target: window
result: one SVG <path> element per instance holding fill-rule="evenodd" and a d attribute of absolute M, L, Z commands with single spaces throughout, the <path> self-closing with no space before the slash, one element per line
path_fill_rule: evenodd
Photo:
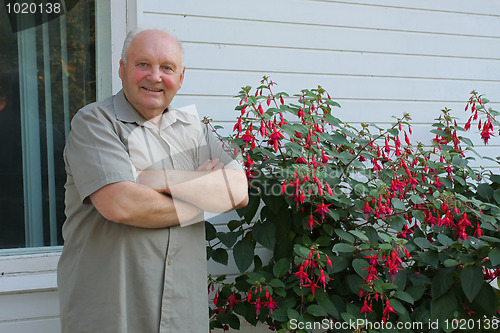
<path fill-rule="evenodd" d="M 64 218 L 64 185 L 66 178 L 62 153 L 72 117 L 79 108 L 95 100 L 96 96 L 95 43 L 95 0 L 60 1 L 64 14 L 53 18 L 41 12 L 38 6 L 35 14 L 21 14 L 10 5 L 19 1 L 0 0 L 0 121 L 0 241 L 0 249 L 5 249 L 62 245 L 61 228 Z M 27 1 L 27 3 L 46 4 L 48 1 Z"/>

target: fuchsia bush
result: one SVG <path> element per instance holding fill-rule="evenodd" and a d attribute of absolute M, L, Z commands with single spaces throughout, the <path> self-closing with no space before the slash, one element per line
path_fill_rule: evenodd
<path fill-rule="evenodd" d="M 251 204 L 237 212 L 241 219 L 228 222 L 229 232 L 218 232 L 207 222 L 208 257 L 222 264 L 228 264 L 230 248 L 240 273 L 234 280 L 223 276 L 209 280 L 209 290 L 215 294 L 211 308 L 212 328 L 239 328 L 241 318 L 254 325 L 260 322 L 279 332 L 306 332 L 320 323 L 322 329 L 341 332 L 385 331 L 369 328 L 369 323 L 384 324 L 394 332 L 451 332 L 465 322 L 469 331 L 494 332 L 499 330 L 498 312 L 499 304 L 498 291 L 489 283 L 500 274 L 500 243 L 499 230 L 500 176 L 484 170 L 470 168 L 469 163 L 475 154 L 471 140 L 462 135 L 476 123 L 484 144 L 495 134 L 499 124 L 495 118 L 499 113 L 486 107 L 487 100 L 473 91 L 465 109 L 472 115 L 463 128 L 459 126 L 448 109 L 442 110 L 431 131 L 435 137 L 428 145 L 412 141 L 411 117 L 406 114 L 389 128 L 363 123 L 358 128 L 343 122 L 334 115 L 338 105 L 323 88 L 304 90 L 292 98 L 284 92 L 275 92 L 276 84 L 265 76 L 258 88 L 244 87 L 239 94 L 238 116 L 232 136 L 223 138 L 225 143 L 235 143 L 241 152 L 250 188 Z M 272 259 L 266 263 L 254 252 L 257 245 L 272 251 Z"/>

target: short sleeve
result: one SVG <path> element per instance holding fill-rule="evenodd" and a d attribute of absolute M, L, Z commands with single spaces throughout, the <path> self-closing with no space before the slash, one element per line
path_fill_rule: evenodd
<path fill-rule="evenodd" d="M 241 154 L 239 152 L 238 148 L 234 146 L 231 147 L 229 143 L 224 144 L 228 146 L 223 147 L 223 143 L 217 138 L 207 125 L 203 125 L 203 129 L 204 139 L 206 142 L 209 159 L 219 158 L 220 161 L 225 165 L 224 168 L 229 169 L 234 169 L 238 170 L 243 168 L 242 167 L 238 160 Z"/>
<path fill-rule="evenodd" d="M 122 181 L 135 181 L 135 169 L 132 164 L 125 145 L 120 138 L 113 124 L 117 121 L 112 112 L 106 112 L 98 107 L 91 109 L 83 109 L 76 114 L 71 123 L 71 130 L 65 148 L 65 159 L 67 167 L 68 176 L 72 177 L 82 203 L 90 195 L 106 185 Z"/>

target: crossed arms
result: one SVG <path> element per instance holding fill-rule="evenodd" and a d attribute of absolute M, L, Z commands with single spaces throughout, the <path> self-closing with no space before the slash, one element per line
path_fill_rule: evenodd
<path fill-rule="evenodd" d="M 140 173 L 136 182 L 119 182 L 106 185 L 89 196 L 91 202 L 106 219 L 119 223 L 147 228 L 161 228 L 186 223 L 195 217 L 203 211 L 221 213 L 246 206 L 248 202 L 248 187 L 245 173 L 241 170 L 224 169 L 218 159 L 205 161 L 196 171 L 172 170 L 158 170 L 144 171 Z"/>

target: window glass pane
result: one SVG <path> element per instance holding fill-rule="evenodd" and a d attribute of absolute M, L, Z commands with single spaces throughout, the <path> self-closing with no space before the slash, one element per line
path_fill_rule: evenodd
<path fill-rule="evenodd" d="M 64 218 L 64 183 L 66 178 L 62 153 L 71 118 L 78 109 L 95 100 L 96 93 L 95 66 L 95 4 L 93 0 L 67 1 L 61 8 L 66 8 L 65 14 L 48 20 L 48 16 L 15 14 L 9 4 L 15 1 L 0 0 L 0 122 L 1 126 L 0 135 L 0 249 L 62 245 L 61 228 Z"/>

